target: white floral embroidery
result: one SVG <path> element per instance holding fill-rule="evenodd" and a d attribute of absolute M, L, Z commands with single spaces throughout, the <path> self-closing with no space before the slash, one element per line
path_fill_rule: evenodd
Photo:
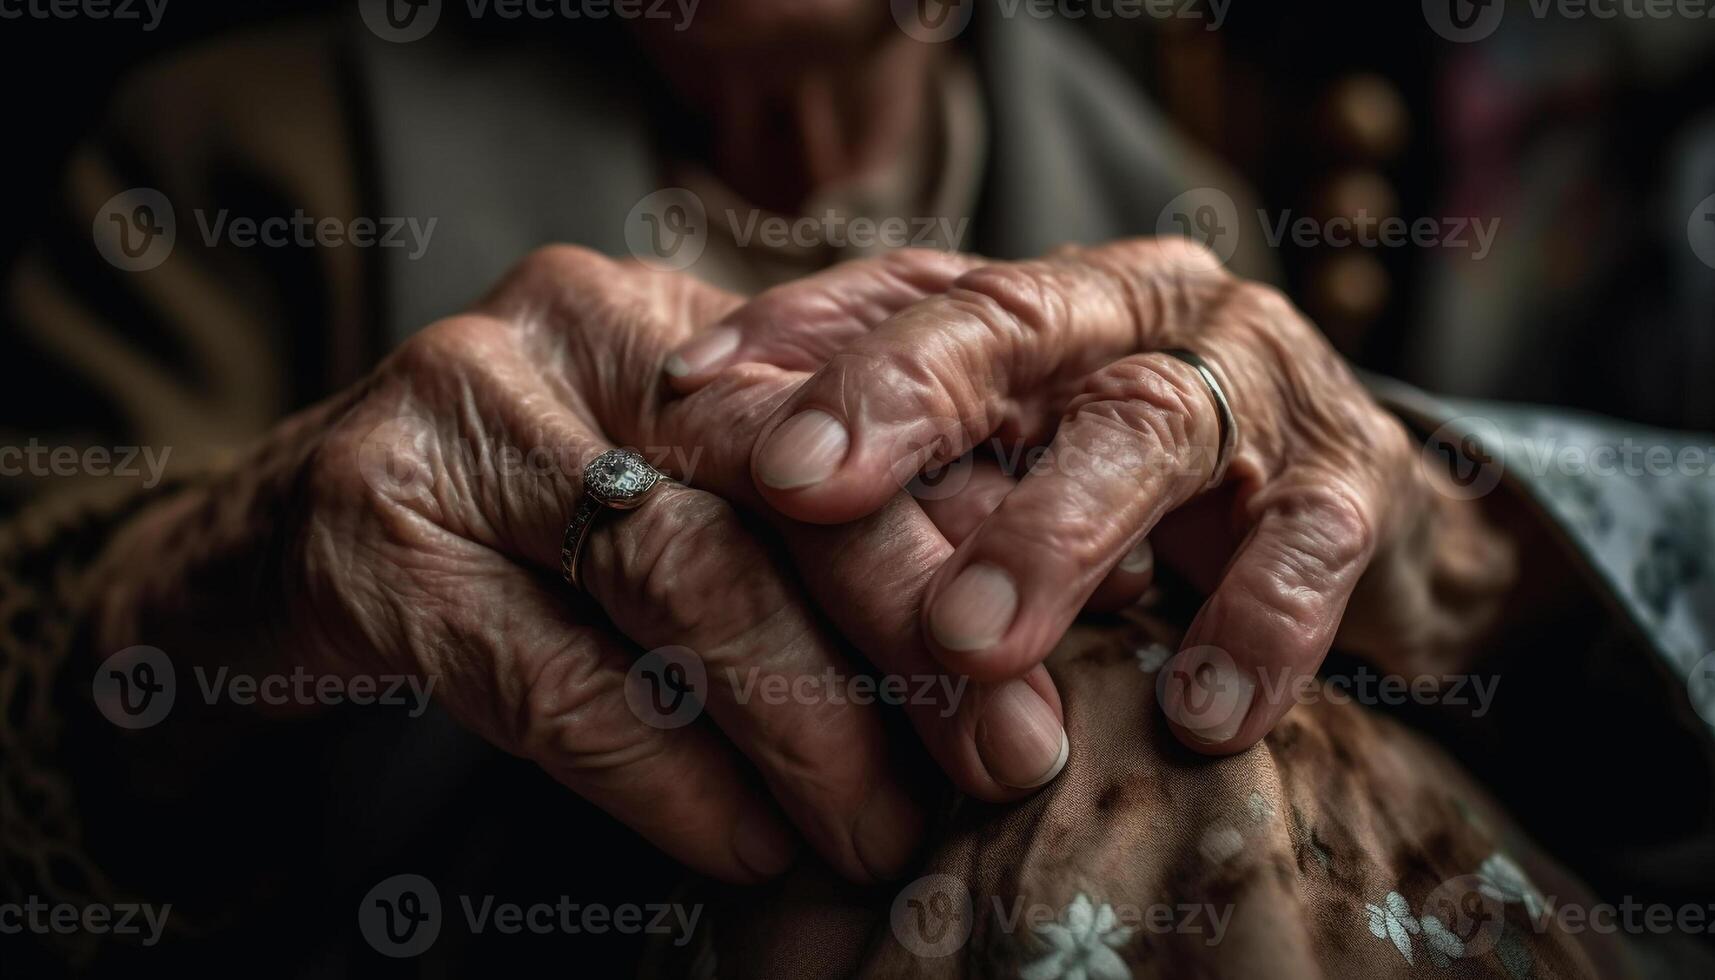
<path fill-rule="evenodd" d="M 1462 957 L 1464 952 L 1464 943 L 1458 936 L 1447 930 L 1436 916 L 1428 915 L 1422 918 L 1421 923 L 1424 938 L 1429 949 L 1431 960 L 1436 967 L 1445 968 L 1450 966 L 1452 960 Z"/>
<path fill-rule="evenodd" d="M 1500 852 L 1496 852 L 1483 862 L 1477 873 L 1483 881 L 1478 890 L 1485 896 L 1505 903 L 1522 902 L 1529 917 L 1534 921 L 1540 921 L 1545 909 L 1544 899 L 1517 864 Z"/>
<path fill-rule="evenodd" d="M 1200 841 L 1200 851 L 1211 864 L 1220 864 L 1239 854 L 1244 849 L 1245 843 L 1243 835 L 1231 825 L 1224 824 L 1205 831 Z"/>
<path fill-rule="evenodd" d="M 1272 804 L 1257 791 L 1252 791 L 1247 800 L 1247 808 L 1253 824 L 1263 824 L 1274 817 L 1274 809 Z"/>
<path fill-rule="evenodd" d="M 1383 907 L 1366 903 L 1369 919 L 1369 930 L 1376 937 L 1390 939 L 1409 965 L 1414 965 L 1411 936 L 1420 932 L 1421 927 L 1418 921 L 1411 913 L 1410 907 L 1405 898 L 1396 891 L 1390 891 L 1384 899 Z"/>
<path fill-rule="evenodd" d="M 1118 925 L 1114 908 L 1105 902 L 1096 907 L 1087 895 L 1080 893 L 1064 911 L 1059 923 L 1047 923 L 1033 930 L 1035 935 L 1049 946 L 1049 952 L 1020 971 L 1020 980 L 1131 980 L 1130 970 L 1115 951 L 1129 940 L 1133 929 Z"/>
<path fill-rule="evenodd" d="M 1152 643 L 1135 651 L 1134 654 L 1137 659 L 1140 670 L 1146 673 L 1158 672 L 1171 655 L 1171 651 L 1161 643 Z"/>

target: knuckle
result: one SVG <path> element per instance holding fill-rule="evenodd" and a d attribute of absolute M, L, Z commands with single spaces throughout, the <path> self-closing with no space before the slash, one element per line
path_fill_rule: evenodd
<path fill-rule="evenodd" d="M 1111 263 L 1149 275 L 1157 271 L 1169 271 L 1175 276 L 1207 277 L 1228 281 L 1231 276 L 1219 254 L 1212 248 L 1191 238 L 1175 235 L 1126 239 L 1090 250 L 1087 254 L 1096 260 Z"/>
<path fill-rule="evenodd" d="M 1231 286 L 1233 304 L 1251 315 L 1259 322 L 1277 327 L 1301 324 L 1302 319 L 1293 303 L 1281 290 L 1269 284 L 1247 279 L 1234 279 Z"/>
<path fill-rule="evenodd" d="M 557 243 L 537 247 L 518 262 L 514 272 L 520 279 L 531 282 L 572 280 L 581 282 L 604 274 L 618 267 L 617 263 L 593 249 L 577 245 Z"/>
<path fill-rule="evenodd" d="M 1038 262 L 985 265 L 971 270 L 955 278 L 947 298 L 974 318 L 983 328 L 1001 340 L 1017 343 L 1056 336 L 1063 331 L 1073 316 L 1064 290 L 1055 288 L 1055 273 L 1049 264 Z"/>
<path fill-rule="evenodd" d="M 1384 485 L 1390 485 L 1402 472 L 1415 474 L 1417 464 L 1415 448 L 1409 432 L 1399 419 L 1372 403 L 1366 398 L 1367 411 L 1362 414 L 1358 429 L 1359 440 L 1357 445 L 1374 460 L 1374 468 Z"/>
<path fill-rule="evenodd" d="M 536 248 L 512 266 L 480 305 L 511 321 L 535 319 L 545 312 L 576 306 L 573 298 L 611 285 L 620 275 L 621 265 L 596 251 L 580 246 L 564 244 L 553 244 Z"/>
<path fill-rule="evenodd" d="M 625 594 L 619 598 L 650 619 L 657 636 L 682 640 L 703 653 L 717 649 L 755 624 L 765 621 L 778 609 L 761 594 L 772 590 L 755 588 L 754 572 L 765 561 L 729 504 L 712 494 L 681 488 L 670 488 L 625 522 L 604 522 L 614 536 L 609 549 L 615 582 Z"/>
<path fill-rule="evenodd" d="M 1328 589 L 1321 584 L 1316 561 L 1291 541 L 1291 535 L 1276 537 L 1247 557 L 1247 563 L 1237 574 L 1235 599 L 1264 615 L 1246 615 L 1244 619 L 1277 624 L 1267 633 L 1282 639 L 1297 637 L 1302 645 L 1311 645 L 1318 633 L 1317 627 L 1326 619 L 1330 606 Z M 1300 643 L 1285 643 L 1288 648 Z"/>
<path fill-rule="evenodd" d="M 479 363 L 493 339 L 507 330 L 505 322 L 488 316 L 465 314 L 441 320 L 420 331 L 402 344 L 389 360 L 389 369 L 410 379 L 432 377 L 472 363 Z"/>
<path fill-rule="evenodd" d="M 1137 355 L 1114 362 L 1091 375 L 1084 391 L 1069 407 L 1069 415 L 1085 421 L 1098 420 L 1117 426 L 1141 438 L 1146 449 L 1177 455 L 1192 444 L 1190 429 L 1196 414 L 1199 399 L 1208 397 L 1190 381 L 1160 370 L 1157 355 Z"/>
<path fill-rule="evenodd" d="M 1276 559 L 1280 561 L 1283 581 L 1317 590 L 1335 589 L 1347 581 L 1367 563 L 1376 542 L 1373 513 L 1363 496 L 1338 482 L 1331 481 L 1320 485 L 1300 487 L 1273 502 L 1271 506 L 1282 527 Z"/>
<path fill-rule="evenodd" d="M 638 723 L 624 699 L 625 674 L 589 656 L 576 638 L 563 653 L 545 659 L 541 669 L 527 681 L 512 735 L 516 753 L 545 767 L 572 772 L 609 769 L 639 762 L 666 746 L 663 732 Z"/>
<path fill-rule="evenodd" d="M 958 253 L 924 247 L 907 247 L 886 252 L 877 260 L 879 269 L 888 275 L 927 292 L 941 291 L 974 266 L 970 259 Z"/>
<path fill-rule="evenodd" d="M 1119 514 L 1091 488 L 1079 481 L 1067 481 L 1058 494 L 1033 498 L 1027 507 L 1015 506 L 1004 515 L 1005 549 L 1013 554 L 1029 555 L 1032 564 L 1056 570 L 1056 581 L 1075 581 L 1088 577 L 1096 566 L 1091 563 L 1111 548 L 1114 541 L 1127 532 L 1124 516 Z M 1075 470 L 1081 466 L 1075 462 L 1070 465 Z"/>
<path fill-rule="evenodd" d="M 858 767 L 846 764 L 859 747 L 848 744 L 831 744 L 830 735 L 847 731 L 836 719 L 828 717 L 835 709 L 831 706 L 819 705 L 813 710 L 760 707 L 752 712 L 751 723 L 756 726 L 752 760 L 776 782 L 791 786 L 793 793 L 820 806 L 841 800 L 851 800 L 854 794 Z"/>

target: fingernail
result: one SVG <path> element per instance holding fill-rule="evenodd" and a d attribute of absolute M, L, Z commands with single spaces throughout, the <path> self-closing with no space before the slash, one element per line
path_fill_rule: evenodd
<path fill-rule="evenodd" d="M 969 651 L 986 649 L 999 641 L 1011 625 L 1018 603 L 1018 593 L 1011 577 L 1006 571 L 990 564 L 976 563 L 963 569 L 936 599 L 930 614 L 930 627 L 936 642 L 948 650 Z"/>
<path fill-rule="evenodd" d="M 1154 562 L 1153 549 L 1148 539 L 1144 538 L 1121 560 L 1119 566 L 1122 571 L 1132 574 L 1145 574 L 1152 571 Z"/>
<path fill-rule="evenodd" d="M 787 420 L 769 438 L 758 457 L 757 474 L 763 483 L 776 489 L 792 489 L 816 484 L 830 477 L 843 461 L 849 446 L 849 437 L 844 426 L 829 413 L 812 409 L 800 413 Z"/>
<path fill-rule="evenodd" d="M 1062 771 L 1069 756 L 1069 740 L 1057 717 L 1046 703 L 1026 681 L 1016 678 L 989 692 L 975 734 L 978 754 L 991 777 L 1003 784 L 1016 789 L 1033 789 L 1050 781 Z"/>
<path fill-rule="evenodd" d="M 924 830 L 924 817 L 920 808 L 900 789 L 879 789 L 863 805 L 854 828 L 854 846 L 859 860 L 872 877 L 878 880 L 889 880 L 903 873 L 915 853 Z"/>
<path fill-rule="evenodd" d="M 715 327 L 680 347 L 666 358 L 664 365 L 665 372 L 674 377 L 684 377 L 694 373 L 701 373 L 718 367 L 737 349 L 741 336 L 736 329 L 725 327 Z"/>
<path fill-rule="evenodd" d="M 1226 654 L 1211 647 L 1194 647 L 1178 653 L 1166 668 L 1168 688 L 1163 703 L 1163 710 L 1189 737 L 1202 744 L 1215 745 L 1230 741 L 1242 727 L 1254 698 L 1255 681 L 1248 672 L 1240 670 Z"/>
<path fill-rule="evenodd" d="M 773 877 L 785 871 L 790 865 L 795 852 L 795 842 L 779 821 L 772 816 L 751 813 L 741 816 L 734 832 L 733 847 L 739 861 L 759 877 Z"/>

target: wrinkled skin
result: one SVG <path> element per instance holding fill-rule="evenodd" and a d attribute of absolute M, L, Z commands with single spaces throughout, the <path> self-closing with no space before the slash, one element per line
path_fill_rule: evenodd
<path fill-rule="evenodd" d="M 294 639 L 287 659 L 344 675 L 403 671 L 437 678 L 437 697 L 457 719 L 501 748 L 524 756 L 689 864 L 721 877 L 747 881 L 783 870 L 794 848 L 783 814 L 834 867 L 859 880 L 892 874 L 911 856 L 923 818 L 889 759 L 878 708 L 815 695 L 773 703 L 739 697 L 750 671 L 792 679 L 854 674 L 853 644 L 882 671 L 910 678 L 908 712 L 931 753 L 965 791 L 999 801 L 1022 794 L 990 773 L 995 753 L 980 746 L 991 706 L 1030 698 L 1057 728 L 1059 703 L 1044 669 L 1000 686 L 1006 696 L 968 686 L 924 688 L 917 680 L 944 674 L 916 633 L 916 598 L 952 546 L 914 501 L 902 496 L 864 520 L 835 529 L 783 522 L 763 538 L 731 506 L 749 501 L 748 459 L 758 426 L 803 375 L 759 366 L 735 370 L 690 398 L 667 400 L 656 381 L 666 351 L 712 321 L 744 322 L 742 301 L 689 279 L 563 247 L 529 256 L 473 311 L 425 328 L 356 391 L 284 427 L 262 456 L 305 460 L 288 506 L 283 588 Z M 843 332 L 843 317 L 879 317 L 945 285 L 956 266 L 937 260 L 893 268 L 885 262 L 837 271 L 769 296 L 765 308 Z M 685 484 L 661 486 L 638 510 L 597 520 L 581 556 L 583 600 L 558 578 L 561 532 L 579 497 L 582 464 L 614 445 L 640 447 Z M 708 667 L 711 724 L 656 728 L 626 703 L 625 677 L 640 649 L 685 646 Z M 1133 597 L 1148 579 L 1131 576 Z"/>
<path fill-rule="evenodd" d="M 775 317 L 740 335 L 703 338 L 678 353 L 676 385 L 688 392 L 722 366 L 756 360 L 817 371 L 764 425 L 753 463 L 758 491 L 778 512 L 799 520 L 834 523 L 861 518 L 891 498 L 902 474 L 949 463 L 975 447 L 1016 461 L 1012 446 L 1048 450 L 1015 486 L 979 469 L 991 511 L 933 577 L 925 603 L 924 636 L 949 668 L 994 683 L 1038 666 L 1106 576 L 1158 529 L 1161 558 L 1210 594 L 1172 665 L 1164 706 L 1176 734 L 1193 749 L 1221 755 L 1247 748 L 1268 732 L 1293 702 L 1285 693 L 1318 667 L 1337 636 L 1351 650 L 1428 669 L 1488 627 L 1515 572 L 1507 541 L 1467 502 L 1439 493 L 1404 427 L 1370 397 L 1317 330 L 1275 290 L 1227 275 L 1213 255 L 1178 238 L 1065 249 L 1039 261 L 989 264 L 973 259 L 952 286 L 867 329 L 836 335 Z M 1218 459 L 1222 421 L 1207 385 L 1187 362 L 1157 352 L 1190 349 L 1211 366 L 1236 415 L 1237 449 L 1216 490 L 1207 489 Z"/>
<path fill-rule="evenodd" d="M 1221 648 L 1242 669 L 1313 670 L 1339 630 L 1361 651 L 1423 659 L 1466 638 L 1401 626 L 1481 621 L 1445 614 L 1449 596 L 1480 610 L 1498 589 L 1448 557 L 1494 550 L 1472 515 L 1428 489 L 1401 427 L 1376 407 L 1312 329 L 1275 293 L 1229 278 L 1206 254 L 1173 243 L 1131 242 L 1014 265 L 919 251 L 847 265 L 744 301 L 675 275 L 561 246 L 528 257 L 471 312 L 425 328 L 356 389 L 285 423 L 228 477 L 132 529 L 109 563 L 107 649 L 150 635 L 207 588 L 207 550 L 242 568 L 264 559 L 277 603 L 240 618 L 268 634 L 211 644 L 264 643 L 285 664 L 349 676 L 407 672 L 435 678 L 436 696 L 454 718 L 504 750 L 523 756 L 694 868 L 731 881 L 755 881 L 788 866 L 798 832 L 836 871 L 860 881 L 897 874 L 912 858 L 924 821 L 884 735 L 881 708 L 812 694 L 771 702 L 741 696 L 746 677 L 816 678 L 869 665 L 911 681 L 904 711 L 930 755 L 962 791 L 993 802 L 1020 798 L 1066 764 L 1061 703 L 1040 660 L 1081 608 L 1129 604 L 1150 583 L 1149 534 L 1167 562 L 1214 591 L 1188 643 Z M 581 597 L 559 578 L 560 533 L 579 498 L 581 465 L 613 445 L 639 448 L 679 479 L 624 515 L 603 515 L 585 542 Z M 640 651 L 683 646 L 708 669 L 707 716 L 679 728 L 655 727 L 626 701 L 627 674 Z M 1019 582 L 1017 611 L 988 649 L 950 649 L 937 603 L 959 572 L 980 561 Z M 768 443 L 787 417 L 812 404 L 844 421 L 851 446 L 825 480 L 786 491 L 768 484 Z M 1192 346 L 1218 367 L 1240 417 L 1240 449 L 1221 488 L 1204 494 L 1217 431 L 1207 390 L 1181 362 L 1140 351 Z M 1024 473 L 981 458 L 947 484 L 901 493 L 923 463 L 952 459 L 991 434 L 1083 461 Z M 1175 708 L 1171 688 L 1164 706 L 1179 736 L 1205 752 L 1232 752 L 1256 741 L 1290 704 L 1258 697 L 1225 741 L 1198 740 L 1200 714 Z M 695 364 L 693 338 L 720 338 L 729 355 Z M 203 588 L 176 588 L 175 562 L 205 569 Z M 1355 588 L 1374 597 L 1341 623 Z M 154 563 L 150 583 L 137 585 L 142 554 Z"/>

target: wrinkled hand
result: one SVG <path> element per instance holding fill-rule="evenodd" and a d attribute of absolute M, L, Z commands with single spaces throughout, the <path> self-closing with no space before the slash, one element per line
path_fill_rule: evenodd
<path fill-rule="evenodd" d="M 919 263 L 895 275 L 887 263 L 851 267 L 767 295 L 751 305 L 687 278 L 560 247 L 529 257 L 472 312 L 431 326 L 403 346 L 338 407 L 329 426 L 292 437 L 314 443 L 292 512 L 303 515 L 288 536 L 288 622 L 309 625 L 299 641 L 332 671 L 404 670 L 437 677 L 437 693 L 454 717 L 500 747 L 525 757 L 687 863 L 733 881 L 778 873 L 790 861 L 793 839 L 768 796 L 836 870 L 861 880 L 899 872 L 919 840 L 922 818 L 891 759 L 876 705 L 823 696 L 802 685 L 855 676 L 853 645 L 887 674 L 905 677 L 906 712 L 932 755 L 963 790 L 992 801 L 1016 797 L 1065 755 L 1058 697 L 1041 667 L 989 688 L 950 682 L 919 635 L 913 603 L 952 551 L 946 535 L 910 497 L 877 500 L 857 522 L 828 528 L 779 519 L 760 537 L 731 504 L 762 509 L 748 472 L 759 427 L 805 376 L 760 365 L 730 373 L 688 399 L 667 399 L 658 381 L 666 353 L 714 320 L 748 331 L 772 310 L 831 334 L 853 333 L 950 284 L 963 265 Z M 558 578 L 560 535 L 579 498 L 582 465 L 612 446 L 635 447 L 685 483 L 660 487 L 636 511 L 598 516 L 582 551 L 583 598 Z M 627 704 L 626 679 L 640 648 L 684 647 L 707 670 L 707 718 L 679 728 L 653 725 Z M 769 677 L 785 678 L 787 699 L 757 696 Z M 943 521 L 977 509 L 952 501 L 939 508 Z"/>
<path fill-rule="evenodd" d="M 1063 250 L 1039 261 L 989 264 L 972 258 L 949 288 L 901 310 L 870 328 L 853 320 L 834 333 L 781 317 L 757 321 L 749 329 L 708 333 L 676 352 L 667 369 L 678 391 L 697 391 L 731 365 L 759 361 L 814 373 L 764 424 L 752 458 L 756 489 L 780 513 L 801 521 L 835 524 L 862 518 L 885 505 L 923 469 L 960 470 L 987 503 L 981 515 L 964 517 L 956 551 L 936 573 L 923 601 L 922 634 L 943 664 L 984 682 L 997 682 L 1037 667 L 1077 614 L 1117 571 L 1148 569 L 1152 549 L 1209 594 L 1180 651 L 1163 672 L 1163 709 L 1180 740 L 1201 752 L 1230 753 L 1255 744 L 1293 703 L 1294 684 L 1317 669 L 1337 635 L 1359 653 L 1437 641 L 1431 608 L 1457 600 L 1468 614 L 1493 607 L 1505 561 L 1469 510 L 1434 492 L 1403 426 L 1374 402 L 1314 327 L 1274 290 L 1229 276 L 1210 253 L 1178 238 Z M 1237 416 L 1238 445 L 1223 479 L 1212 490 L 1221 423 L 1212 395 L 1192 366 L 1158 351 L 1190 349 L 1211 365 Z M 1364 601 L 1346 615 L 1362 582 Z"/>

